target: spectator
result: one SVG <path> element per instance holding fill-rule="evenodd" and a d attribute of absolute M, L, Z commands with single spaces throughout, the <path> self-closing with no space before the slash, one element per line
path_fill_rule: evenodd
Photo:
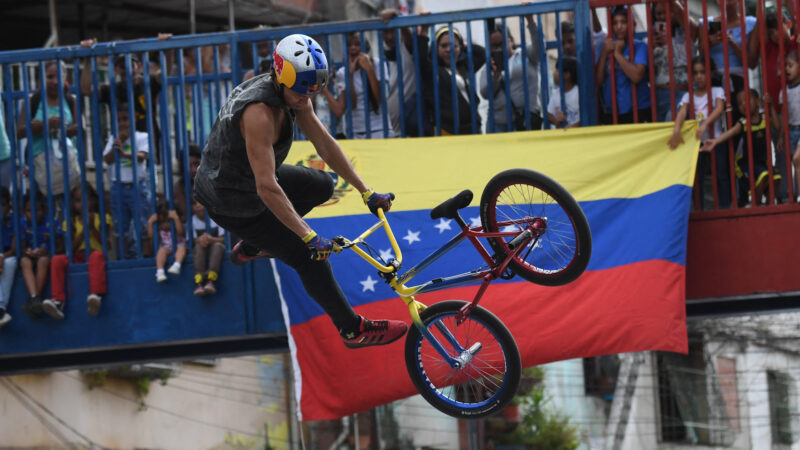
<path fill-rule="evenodd" d="M 196 285 L 194 295 L 209 295 L 217 293 L 215 284 L 218 280 L 221 263 L 225 251 L 224 240 L 224 230 L 211 219 L 206 217 L 206 211 L 202 204 L 193 199 L 192 204 L 192 223 L 194 238 L 194 248 L 193 252 L 195 275 L 194 280 Z"/>
<path fill-rule="evenodd" d="M 216 118 L 219 106 L 217 100 L 216 83 L 205 78 L 205 81 L 199 79 L 186 85 L 186 126 L 188 131 L 193 131 L 192 136 L 196 142 L 204 142 L 210 131 Z M 231 72 L 229 45 L 218 45 L 217 58 L 219 65 L 215 63 L 214 46 L 204 46 L 199 48 L 200 62 L 196 61 L 196 48 L 184 48 L 184 76 L 194 76 L 200 73 L 205 77 Z M 226 81 L 220 80 L 220 86 L 223 91 Z M 220 101 L 224 101 L 224 95 L 220 93 Z M 193 101 L 193 96 L 198 99 Z"/>
<path fill-rule="evenodd" d="M 779 51 L 782 43 L 785 56 L 798 49 L 797 41 L 798 37 L 791 36 L 791 22 L 784 20 L 779 21 L 779 16 L 777 10 L 771 9 L 766 12 L 765 21 L 767 38 L 764 42 L 765 51 L 762 64 L 764 91 L 769 94 L 768 98 L 773 100 L 778 99 L 777 111 L 782 112 L 782 105 L 783 91 L 781 83 L 781 71 L 786 70 L 787 91 L 790 83 L 788 72 L 789 62 Z M 784 201 L 788 194 L 788 183 L 792 178 L 787 169 L 785 133 L 778 133 L 778 150 L 776 154 L 776 168 L 782 175 L 781 184 L 779 188 L 778 197 L 780 201 Z M 748 45 L 748 57 L 749 67 L 757 66 L 761 53 L 761 44 L 760 33 L 756 32 L 752 35 Z M 787 106 L 790 113 L 790 121 L 792 111 L 797 106 L 789 102 Z M 775 129 L 783 129 L 783 125 L 777 121 L 773 121 Z M 789 152 L 794 153 L 795 146 L 789 146 Z M 772 117 L 777 119 L 777 115 L 773 113 Z"/>
<path fill-rule="evenodd" d="M 396 29 L 383 29 L 382 34 L 385 57 L 387 61 L 388 73 L 388 81 L 387 108 L 393 132 L 397 136 L 402 134 L 399 102 L 403 102 L 404 108 L 406 103 L 413 102 L 416 94 L 413 36 L 411 29 L 407 28 L 400 28 L 400 41 L 401 45 L 397 45 Z M 401 14 L 397 9 L 386 9 L 380 12 L 380 19 L 385 23 L 389 23 L 391 19 Z M 416 52 L 420 55 L 424 55 L 427 51 L 427 37 L 423 38 L 418 36 Z M 402 79 L 403 99 L 399 98 L 400 83 Z"/>
<path fill-rule="evenodd" d="M 563 56 L 576 58 L 577 54 L 576 42 L 574 24 L 570 21 L 561 21 L 561 43 Z M 605 35 L 602 39 L 605 40 Z"/>
<path fill-rule="evenodd" d="M 256 45 L 258 59 L 254 65 L 254 69 L 248 70 L 243 77 L 242 82 L 259 75 L 269 73 L 272 63 L 271 43 L 267 40 L 258 41 Z"/>
<path fill-rule="evenodd" d="M 11 160 L 10 145 L 6 129 L 2 108 L 0 108 L 0 187 L 5 188 L 9 188 L 11 185 Z"/>
<path fill-rule="evenodd" d="M 54 231 L 54 223 L 45 216 L 45 198 L 38 190 L 35 194 L 35 227 L 30 195 L 25 195 L 23 209 L 24 216 L 20 218 L 20 229 L 24 234 L 21 240 L 22 246 L 22 254 L 19 264 L 29 296 L 22 308 L 23 312 L 33 317 L 42 312 L 42 294 L 47 280 L 50 258 L 47 248 L 47 242 Z"/>
<path fill-rule="evenodd" d="M 738 169 L 737 174 L 741 172 L 740 186 L 748 186 L 748 177 L 753 176 L 753 182 L 755 186 L 755 193 L 752 197 L 756 204 L 763 204 L 762 198 L 769 186 L 769 173 L 766 159 L 771 156 L 771 147 L 766 140 L 766 131 L 767 123 L 760 111 L 759 94 L 755 89 L 749 89 L 750 101 L 748 105 L 746 101 L 746 91 L 742 91 L 737 94 L 737 106 L 742 117 L 729 129 L 718 137 L 705 141 L 702 148 L 703 151 L 710 151 L 723 142 L 746 131 L 752 133 L 752 155 L 753 161 L 751 165 L 748 149 L 744 149 L 742 160 L 737 160 Z M 772 180 L 774 189 L 778 189 L 777 182 L 781 179 L 781 175 L 775 173 Z M 750 125 L 748 130 L 748 117 Z"/>
<path fill-rule="evenodd" d="M 182 222 L 186 222 L 187 215 L 190 205 L 187 201 L 186 194 L 186 182 L 187 178 L 184 172 L 183 157 L 187 153 L 178 153 L 179 159 L 179 163 L 178 168 L 179 176 L 178 180 L 174 183 L 173 194 L 175 208 Z M 194 178 L 200 163 L 202 154 L 202 149 L 195 143 L 190 143 L 188 147 L 188 158 L 189 174 L 188 179 L 189 183 L 188 190 L 191 193 L 193 189 Z"/>
<path fill-rule="evenodd" d="M 11 209 L 11 203 L 10 192 L 8 188 L 4 186 L 0 188 L 0 201 L 2 204 L 2 223 L 0 226 L 2 229 L 2 239 L 3 249 L 0 255 L 0 329 L 11 321 L 12 317 L 7 311 L 17 266 L 17 259 L 15 255 L 15 242 L 13 234 L 13 228 L 14 215 Z"/>
<path fill-rule="evenodd" d="M 559 83 L 559 74 L 557 67 L 553 74 L 555 88 L 549 100 L 548 109 L 548 121 L 557 127 L 565 126 L 567 128 L 580 126 L 580 103 L 579 90 L 577 87 L 577 60 L 572 57 L 564 57 L 562 61 L 563 72 L 564 78 L 563 82 L 565 91 L 564 98 L 566 109 L 566 114 L 562 109 L 560 88 L 558 87 Z"/>
<path fill-rule="evenodd" d="M 147 133 L 147 115 L 144 79 L 145 75 L 142 71 L 142 65 L 137 55 L 131 54 L 131 81 L 133 92 L 133 100 L 135 120 L 135 130 L 140 132 Z M 113 62 L 114 66 L 115 98 L 117 103 L 129 103 L 127 97 L 128 83 L 124 53 L 115 56 Z M 158 96 L 162 89 L 160 71 L 155 64 L 148 74 L 152 113 L 153 118 L 158 117 Z M 92 95 L 92 75 L 90 58 L 86 58 L 80 77 L 81 94 L 88 96 Z M 110 84 L 108 82 L 97 85 L 97 96 L 100 103 L 110 104 Z M 152 120 L 152 131 L 154 135 L 156 161 L 160 161 L 161 132 L 157 120 Z M 80 45 L 85 48 L 89 48 L 97 44 L 97 38 L 80 41 Z M 172 35 L 167 33 L 159 33 L 158 40 L 168 39 Z"/>
<path fill-rule="evenodd" d="M 791 36 L 791 23 L 782 20 L 779 27 L 777 10 L 771 9 L 766 12 L 765 22 L 767 33 L 767 38 L 764 43 L 765 50 L 762 67 L 766 93 L 769 93 L 771 99 L 778 99 L 782 90 L 781 85 L 781 70 L 787 67 L 785 59 L 780 54 L 781 39 L 783 43 L 784 54 L 787 55 L 798 48 L 797 36 Z M 761 56 L 760 33 L 756 32 L 752 36 L 748 44 L 748 57 L 749 67 L 756 67 Z"/>
<path fill-rule="evenodd" d="M 491 72 L 492 82 L 492 116 L 494 120 L 494 131 L 518 131 L 526 129 L 525 116 L 525 90 L 527 86 L 528 106 L 530 113 L 530 129 L 541 129 L 542 121 L 539 105 L 539 41 L 538 30 L 531 14 L 524 17 L 530 37 L 526 46 L 525 65 L 525 76 L 523 76 L 523 61 L 522 48 L 515 48 L 513 37 L 501 23 L 496 23 L 490 35 L 490 45 L 492 57 L 478 74 L 478 82 L 481 95 L 485 98 L 489 99 L 487 72 Z M 508 114 L 507 102 L 509 98 L 511 102 L 511 118 Z M 508 71 L 509 84 L 506 91 L 505 80 L 506 71 Z M 506 62 L 503 57 L 504 53 L 509 56 Z"/>
<path fill-rule="evenodd" d="M 168 209 L 168 205 L 166 201 L 162 200 L 158 202 L 157 212 L 150 217 L 147 222 L 147 230 L 148 236 L 152 238 L 153 227 L 156 223 L 159 235 L 159 246 L 156 256 L 156 282 L 162 282 L 166 281 L 167 277 L 164 270 L 167 258 L 172 252 L 172 239 L 171 224 L 174 222 L 176 239 L 176 248 L 174 262 L 166 272 L 176 275 L 180 274 L 182 263 L 187 253 L 184 227 L 176 211 Z"/>
<path fill-rule="evenodd" d="M 79 130 L 76 121 L 76 102 L 74 96 L 67 92 L 68 85 L 65 79 L 66 70 L 62 62 L 52 60 L 45 63 L 45 94 L 43 102 L 41 90 L 33 91 L 29 100 L 31 122 L 30 127 L 32 136 L 28 136 L 28 157 L 33 158 L 34 166 L 34 181 L 42 193 L 51 193 L 59 198 L 64 194 L 63 165 L 64 154 L 68 159 L 68 183 L 70 189 L 80 184 L 80 173 L 76 155 L 77 151 L 72 138 L 76 136 Z M 63 120 L 66 128 L 66 138 L 61 140 L 61 105 L 59 101 L 59 82 L 58 75 L 59 65 L 61 65 L 61 84 L 64 88 L 63 97 L 65 99 Z M 27 115 L 24 104 L 17 123 L 17 136 L 27 136 Z M 49 144 L 45 143 L 45 116 L 47 123 L 47 129 Z M 49 153 L 45 152 L 47 145 L 49 145 Z M 50 183 L 48 186 L 48 166 Z M 62 144 L 66 144 L 66 148 L 62 148 Z"/>
<path fill-rule="evenodd" d="M 437 59 L 438 72 L 433 79 L 438 86 L 438 96 L 441 133 L 445 135 L 479 133 L 481 128 L 481 120 L 477 113 L 477 99 L 473 97 L 470 91 L 469 81 L 470 75 L 464 40 L 457 28 L 452 28 L 454 42 L 451 43 L 449 27 L 445 26 L 436 31 L 431 57 Z M 436 115 L 433 86 L 425 85 L 424 91 L 426 115 L 429 119 L 429 127 L 433 132 L 433 126 L 436 122 Z M 472 70 L 477 71 L 485 64 L 485 52 L 482 47 L 473 44 L 473 65 Z M 425 68 L 423 79 L 431 79 L 432 62 Z M 451 45 L 455 62 L 455 72 L 451 72 Z M 456 86 L 455 110 L 452 94 L 452 86 L 454 82 Z M 474 113 L 476 120 L 476 128 L 472 129 L 472 117 Z"/>
<path fill-rule="evenodd" d="M 338 69 L 335 75 L 336 83 L 336 90 L 340 93 L 335 98 L 329 89 L 323 89 L 323 94 L 328 102 L 332 111 L 337 118 L 344 117 L 347 109 L 346 95 L 350 95 L 350 103 L 351 111 L 349 116 L 352 126 L 352 139 L 393 137 L 393 131 L 389 129 L 385 130 L 381 108 L 381 83 L 376 75 L 378 62 L 374 61 L 365 53 L 361 51 L 361 40 L 358 32 L 352 32 L 347 37 L 347 48 L 348 60 L 347 65 Z M 365 47 L 367 52 L 371 51 L 367 41 Z M 345 74 L 345 70 L 349 70 L 349 75 Z M 385 67 L 384 74 L 389 71 Z"/>
<path fill-rule="evenodd" d="M 118 129 L 118 137 L 110 136 L 103 152 L 103 160 L 107 166 L 106 170 L 110 174 L 111 186 L 111 208 L 118 233 L 124 241 L 123 248 L 119 249 L 118 255 L 124 255 L 129 258 L 135 257 L 132 242 L 138 242 L 141 228 L 147 221 L 151 196 L 147 174 L 147 156 L 149 151 L 148 134 L 136 130 L 132 136 L 127 104 L 119 102 L 117 111 Z M 135 166 L 131 139 L 135 139 L 136 147 Z M 143 241 L 144 248 L 149 248 L 148 242 Z M 139 230 L 136 230 L 137 216 Z"/>
<path fill-rule="evenodd" d="M 668 121 L 672 118 L 672 97 L 670 87 L 670 81 L 674 83 L 676 101 L 680 99 L 688 92 L 688 63 L 694 54 L 694 48 L 692 54 L 687 57 L 687 38 L 692 45 L 696 39 L 698 26 L 695 20 L 690 18 L 688 37 L 685 28 L 685 10 L 678 0 L 669 0 L 669 2 L 651 3 L 653 22 L 653 63 L 655 74 L 657 109 L 657 120 L 661 122 Z M 669 25 L 671 36 L 671 46 L 667 43 L 668 35 L 667 29 Z M 669 5 L 671 24 L 667 24 L 667 9 Z"/>
<path fill-rule="evenodd" d="M 105 258 L 102 249 L 101 219 L 99 212 L 99 200 L 97 194 L 91 186 L 87 185 L 86 190 L 88 201 L 88 222 L 83 221 L 82 192 L 81 188 L 76 188 L 71 191 L 71 198 L 72 246 L 74 263 L 79 264 L 88 263 L 88 273 L 90 293 L 87 298 L 87 309 L 89 314 L 94 316 L 98 314 L 102 303 L 102 296 L 107 293 Z M 59 254 L 52 257 L 50 269 L 51 275 L 51 298 L 43 301 L 43 310 L 50 316 L 61 321 L 64 317 L 64 307 L 67 297 L 65 285 L 69 269 L 69 257 L 65 254 Z M 84 233 L 84 225 L 89 222 L 89 248 L 87 251 Z M 112 224 L 111 216 L 106 214 L 105 223 L 109 228 Z M 63 221 L 62 230 L 68 232 L 67 222 Z"/>
<path fill-rule="evenodd" d="M 800 142 L 800 65 L 797 49 L 786 55 L 785 61 L 786 79 L 786 93 L 788 117 L 786 121 L 782 121 L 776 111 L 772 109 L 773 126 L 780 131 L 780 137 L 785 136 L 784 123 L 788 124 L 789 130 L 789 142 L 788 149 L 791 153 L 792 157 L 792 162 L 795 172 L 795 183 L 794 192 L 796 196 L 800 185 L 800 151 L 798 151 Z M 784 100 L 782 89 L 779 93 L 779 104 L 783 104 Z M 776 160 L 780 161 L 780 157 Z"/>
<path fill-rule="evenodd" d="M 744 40 L 741 31 L 741 19 L 738 1 L 727 1 L 725 5 L 725 11 L 727 30 L 728 54 L 730 81 L 730 85 L 724 85 L 732 88 L 734 97 L 744 89 L 744 70 L 742 60 L 742 48 Z M 709 57 L 714 61 L 719 77 L 724 78 L 724 48 L 722 43 L 723 37 L 722 33 L 721 22 L 712 16 L 708 18 L 708 25 L 704 27 L 708 32 Z M 745 16 L 745 23 L 746 36 L 748 40 L 757 22 L 757 18 L 750 16 Z M 705 39 L 701 39 L 701 45 L 706 46 Z M 756 67 L 753 63 L 750 68 Z M 700 19 L 702 25 L 703 19 Z"/>
<path fill-rule="evenodd" d="M 692 78 L 694 82 L 693 100 L 694 116 L 700 123 L 696 135 L 697 139 L 702 142 L 712 138 L 722 136 L 722 121 L 718 120 L 724 112 L 725 104 L 725 91 L 720 87 L 710 87 L 710 76 L 713 71 L 713 67 L 707 69 L 705 65 L 705 58 L 701 56 L 692 59 Z M 729 153 L 726 143 L 720 143 L 713 148 L 717 179 L 716 177 L 719 204 L 720 208 L 728 208 L 731 202 Z M 683 140 L 681 134 L 681 128 L 687 117 L 689 105 L 689 94 L 685 93 L 679 103 L 673 133 L 668 142 L 670 149 L 674 150 Z M 704 201 L 704 177 L 709 174 L 711 165 L 711 154 L 707 152 L 702 152 L 699 157 L 698 163 L 700 204 L 697 209 L 702 209 Z"/>
<path fill-rule="evenodd" d="M 629 60 L 631 46 L 628 41 L 628 8 L 624 6 L 616 6 L 612 12 L 612 18 L 614 39 L 607 39 L 597 59 L 597 64 L 595 74 L 597 83 L 602 86 L 604 110 L 600 122 L 608 124 L 612 122 L 613 116 L 612 102 L 613 98 L 609 76 L 609 69 L 608 56 L 612 55 L 614 69 L 616 89 L 616 102 L 618 117 L 618 123 L 634 123 L 633 105 L 634 85 L 637 104 L 639 122 L 645 122 L 650 121 L 650 107 L 651 103 L 649 86 L 646 76 L 646 72 L 648 64 L 648 49 L 645 43 L 637 39 L 633 41 L 633 57 Z"/>

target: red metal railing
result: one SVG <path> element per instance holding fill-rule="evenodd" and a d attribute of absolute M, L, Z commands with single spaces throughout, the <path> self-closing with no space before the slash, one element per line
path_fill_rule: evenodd
<path fill-rule="evenodd" d="M 701 0 L 702 17 L 691 17 L 688 0 L 592 0 L 590 4 L 594 12 L 604 8 L 607 15 L 607 39 L 614 39 L 612 11 L 617 6 L 627 6 L 628 40 L 628 60 L 633 64 L 635 56 L 634 37 L 646 38 L 648 45 L 648 69 L 646 73 L 651 101 L 650 109 L 654 119 L 665 111 L 659 110 L 654 59 L 655 36 L 653 6 L 660 3 L 666 5 L 666 50 L 669 63 L 669 110 L 674 121 L 680 99 L 675 94 L 685 89 L 688 93 L 688 118 L 694 118 L 694 89 L 692 65 L 693 56 L 702 55 L 705 62 L 709 113 L 713 110 L 711 57 L 709 29 L 710 9 L 719 8 L 719 17 L 712 18 L 720 23 L 722 36 L 728 36 L 730 32 L 737 31 L 741 36 L 740 44 L 725 38 L 721 39 L 722 55 L 723 67 L 718 67 L 725 93 L 725 114 L 717 120 L 723 121 L 723 130 L 736 126 L 740 116 L 735 93 L 743 92 L 745 106 L 758 99 L 751 98 L 750 88 L 755 88 L 763 101 L 765 93 L 780 92 L 783 99 L 778 113 L 780 120 L 775 122 L 771 105 L 779 100 L 770 96 L 770 105 L 762 101 L 759 107 L 762 119 L 766 123 L 765 136 L 767 144 L 765 202 L 755 196 L 759 173 L 755 169 L 754 159 L 764 148 L 755 148 L 750 114 L 744 114 L 742 122 L 743 133 L 727 142 L 727 155 L 712 150 L 708 156 L 712 182 L 713 210 L 729 209 L 720 203 L 720 188 L 730 189 L 730 211 L 722 214 L 743 214 L 742 207 L 761 206 L 772 208 L 797 208 L 797 195 L 790 143 L 790 128 L 785 65 L 785 54 L 796 46 L 784 42 L 784 26 L 794 27 L 790 35 L 796 40 L 800 18 L 800 0 L 776 0 L 778 40 L 777 44 L 768 42 L 770 32 L 767 27 L 767 9 L 764 1 L 758 1 L 755 16 L 747 16 L 745 0 Z M 684 29 L 688 85 L 678 88 L 679 82 L 675 76 L 675 50 L 673 40 L 675 23 Z M 616 73 L 621 67 L 615 63 L 613 54 L 597 64 L 606 64 L 611 92 L 611 105 L 605 105 L 608 120 L 616 124 L 620 119 Z M 646 117 L 640 117 L 636 83 L 631 82 L 631 110 L 634 122 L 648 121 Z M 719 174 L 717 159 L 726 157 L 729 185 L 718 185 Z M 737 142 L 741 142 L 741 160 L 748 160 L 748 172 L 737 179 Z M 766 60 L 769 45 L 778 45 L 778 67 L 766 67 L 770 62 Z M 695 189 L 695 211 L 701 211 L 704 201 L 700 196 L 701 189 Z M 749 77 L 749 63 L 760 62 L 758 76 Z M 646 24 L 635 24 L 633 10 L 646 17 Z M 741 61 L 741 81 L 738 67 L 733 71 L 731 54 Z M 780 175 L 785 188 L 776 191 L 777 185 L 773 182 L 775 175 Z M 779 89 L 775 89 L 776 78 L 765 71 L 779 71 Z M 704 182 L 705 174 L 698 172 L 695 187 Z M 791 23 L 784 18 L 784 6 L 791 12 Z M 749 42 L 754 38 L 759 39 L 757 48 L 750 48 Z M 738 24 L 728 25 L 737 18 L 732 14 L 738 9 Z M 731 82 L 735 76 L 737 89 L 731 89 Z M 674 20 L 676 12 L 682 8 L 682 16 Z M 709 129 L 711 139 L 715 137 L 712 125 Z M 772 129 L 771 124 L 780 124 L 780 128 Z M 599 87 L 599 99 L 604 89 Z M 679 6 L 673 11 L 673 2 Z"/>

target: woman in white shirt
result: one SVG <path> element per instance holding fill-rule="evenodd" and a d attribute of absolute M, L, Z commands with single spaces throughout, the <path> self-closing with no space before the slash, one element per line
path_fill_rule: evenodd
<path fill-rule="evenodd" d="M 328 102 L 332 111 L 337 118 L 347 117 L 352 127 L 352 137 L 346 127 L 345 132 L 349 137 L 357 139 L 393 137 L 393 132 L 387 116 L 387 122 L 385 128 L 381 105 L 381 83 L 378 79 L 376 64 L 367 54 L 361 51 L 361 41 L 359 33 L 355 32 L 348 35 L 347 42 L 348 63 L 346 67 L 339 68 L 335 75 L 336 90 L 339 94 L 335 96 L 327 89 L 323 89 L 323 94 Z M 346 116 L 347 106 L 347 95 L 350 95 L 350 114 Z M 369 51 L 369 44 L 366 42 L 366 50 Z M 386 67 L 383 74 L 388 74 Z M 344 73 L 347 68 L 349 74 Z"/>

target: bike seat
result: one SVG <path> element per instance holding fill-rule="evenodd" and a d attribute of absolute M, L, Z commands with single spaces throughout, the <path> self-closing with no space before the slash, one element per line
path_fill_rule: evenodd
<path fill-rule="evenodd" d="M 473 193 L 469 190 L 465 190 L 442 203 L 431 210 L 431 219 L 437 219 L 442 218 L 455 219 L 458 215 L 458 210 L 468 206 L 473 198 Z"/>

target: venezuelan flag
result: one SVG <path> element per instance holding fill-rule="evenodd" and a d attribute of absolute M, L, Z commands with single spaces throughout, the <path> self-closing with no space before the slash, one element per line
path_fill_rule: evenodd
<path fill-rule="evenodd" d="M 673 126 L 665 123 L 485 135 L 339 142 L 366 183 L 380 192 L 394 192 L 397 197 L 388 217 L 403 253 L 403 268 L 410 268 L 457 233 L 457 225 L 448 219 L 430 220 L 430 209 L 464 189 L 471 189 L 475 195 L 472 205 L 461 211 L 463 219 L 479 225 L 478 201 L 485 185 L 499 171 L 520 166 L 542 172 L 562 184 L 581 204 L 592 230 L 593 252 L 587 271 L 573 283 L 558 287 L 538 286 L 517 277 L 492 283 L 480 303 L 506 323 L 518 343 L 524 367 L 565 359 L 646 350 L 687 352 L 685 317 L 685 267 L 688 218 L 697 151 L 696 122 L 687 122 L 682 132 L 685 143 L 672 152 L 666 144 Z M 403 339 L 387 346 L 347 350 L 325 312 L 308 297 L 293 269 L 273 260 L 273 268 L 281 297 L 295 371 L 295 388 L 302 420 L 332 419 L 361 411 L 417 393 L 406 373 Z M 354 309 L 365 317 L 404 319 L 410 324 L 407 307 L 378 275 L 376 270 L 352 251 L 330 257 L 335 274 Z M 339 178 L 335 197 L 307 217 L 312 228 L 325 237 L 340 235 L 353 239 L 376 222 L 355 190 Z M 469 241 L 461 244 L 416 277 L 412 286 L 430 279 L 462 273 L 484 265 Z M 478 285 L 467 285 L 417 296 L 417 300 L 429 304 L 448 299 L 473 300 Z M 296 143 L 286 162 L 325 168 L 308 142 Z M 379 231 L 366 240 L 387 260 L 394 256 L 387 238 Z"/>

